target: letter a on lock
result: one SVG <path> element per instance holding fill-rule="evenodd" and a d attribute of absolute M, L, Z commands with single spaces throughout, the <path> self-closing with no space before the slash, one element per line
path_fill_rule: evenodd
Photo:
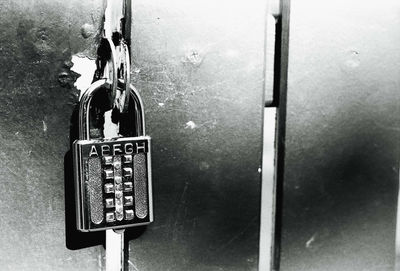
<path fill-rule="evenodd" d="M 98 156 L 97 150 L 94 144 L 93 146 L 92 144 L 91 149 L 89 155 L 89 157 L 96 156 Z"/>

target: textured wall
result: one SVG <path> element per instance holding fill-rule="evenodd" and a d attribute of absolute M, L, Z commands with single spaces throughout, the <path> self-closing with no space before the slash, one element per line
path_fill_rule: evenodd
<path fill-rule="evenodd" d="M 399 151 L 400 61 L 400 3 L 394 0 L 372 1 L 330 1 L 302 0 L 292 1 L 290 31 L 288 84 L 286 161 L 284 187 L 281 270 L 352 270 L 393 270 L 397 203 Z"/>

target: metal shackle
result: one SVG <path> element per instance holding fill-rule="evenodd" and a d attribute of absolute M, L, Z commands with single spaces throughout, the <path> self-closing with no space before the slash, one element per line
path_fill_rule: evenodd
<path fill-rule="evenodd" d="M 117 68 L 118 70 L 117 63 L 117 55 L 115 46 L 113 42 L 110 38 L 103 38 L 101 42 L 107 42 L 108 45 L 110 50 L 110 60 L 107 62 L 109 63 L 111 62 L 112 71 L 111 82 L 111 93 L 112 99 L 114 102 L 116 95 L 118 79 Z"/>
<path fill-rule="evenodd" d="M 121 94 L 119 98 L 123 100 L 119 102 L 119 106 L 120 112 L 124 113 L 128 112 L 129 101 L 129 97 L 128 92 L 130 92 L 131 85 L 130 84 L 130 62 L 129 49 L 125 42 L 121 42 L 120 48 L 124 51 L 124 52 L 123 56 L 125 61 L 124 61 L 120 64 L 124 64 L 123 72 L 124 70 L 124 75 L 123 79 L 125 83 L 123 87 L 123 92 L 122 90 L 123 95 Z M 120 83 L 119 79 L 117 83 Z"/>
<path fill-rule="evenodd" d="M 81 98 L 79 106 L 79 140 L 90 140 L 90 127 L 89 123 L 90 117 L 90 106 L 92 99 L 98 90 L 99 90 L 103 87 L 109 88 L 110 86 L 106 79 L 101 79 L 92 83 L 90 87 L 85 91 Z M 136 130 L 137 136 L 145 136 L 145 125 L 143 104 L 139 94 L 135 88 L 129 83 L 130 96 L 134 102 L 134 111 L 137 128 L 136 126 Z M 122 80 L 118 80 L 118 84 L 124 85 L 126 83 Z"/>
<path fill-rule="evenodd" d="M 97 72 L 99 72 L 97 79 L 108 78 L 111 82 L 111 94 L 112 102 L 122 113 L 126 113 L 128 109 L 129 101 L 129 94 L 128 94 L 130 87 L 130 62 L 129 49 L 124 41 L 120 41 L 120 43 L 117 50 L 116 46 L 113 41 L 109 38 L 102 38 L 100 47 L 105 47 L 109 50 L 110 58 L 107 62 L 109 75 L 104 74 L 104 70 L 105 66 L 101 70 L 99 67 L 100 64 L 97 64 L 98 68 Z M 119 83 L 120 78 L 119 74 L 121 69 L 123 69 L 123 79 L 126 84 L 121 88 L 118 88 Z M 118 93 L 118 89 L 121 91 Z"/>

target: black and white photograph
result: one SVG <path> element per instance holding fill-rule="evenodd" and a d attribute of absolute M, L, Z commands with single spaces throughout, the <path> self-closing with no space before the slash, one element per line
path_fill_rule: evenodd
<path fill-rule="evenodd" d="M 0 271 L 400 271 L 400 0 L 50 0 L 0 0 Z"/>

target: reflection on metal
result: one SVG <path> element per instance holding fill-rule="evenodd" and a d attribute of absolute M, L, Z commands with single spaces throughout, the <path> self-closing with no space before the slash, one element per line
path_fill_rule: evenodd
<path fill-rule="evenodd" d="M 120 230 L 114 230 L 110 229 L 106 231 L 106 246 L 107 244 L 106 251 L 106 271 L 125 271 L 125 261 L 127 261 L 124 256 L 124 229 Z"/>
<path fill-rule="evenodd" d="M 276 190 L 275 167 L 275 146 L 276 124 L 276 108 L 266 108 L 264 112 L 263 151 L 262 176 L 261 210 L 260 225 L 260 245 L 259 266 L 259 270 L 273 270 L 274 249 L 275 237 L 275 206 Z"/>
<path fill-rule="evenodd" d="M 127 21 L 127 18 L 131 18 L 130 14 L 131 12 L 130 8 L 129 0 L 105 0 L 104 21 L 101 36 L 102 37 L 98 51 L 97 61 L 96 80 L 106 78 L 110 80 L 112 88 L 111 92 L 111 96 L 114 106 L 122 113 L 127 113 L 129 103 L 130 65 L 130 60 L 128 39 L 130 39 L 130 34 L 126 34 L 126 25 L 131 24 L 131 21 Z M 118 81 L 120 80 L 125 83 L 123 88 L 118 88 Z"/>

